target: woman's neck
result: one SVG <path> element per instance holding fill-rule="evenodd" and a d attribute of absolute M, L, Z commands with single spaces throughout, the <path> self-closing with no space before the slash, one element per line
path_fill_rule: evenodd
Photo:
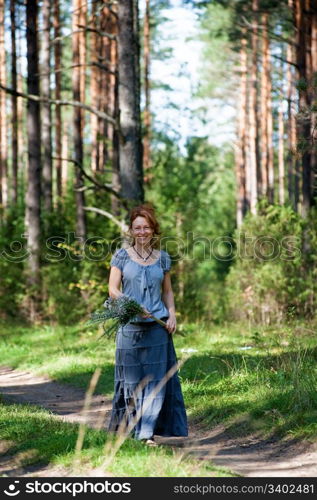
<path fill-rule="evenodd" d="M 143 255 L 143 253 L 150 253 L 152 249 L 150 243 L 143 244 L 135 242 L 133 246 L 139 253 Z"/>

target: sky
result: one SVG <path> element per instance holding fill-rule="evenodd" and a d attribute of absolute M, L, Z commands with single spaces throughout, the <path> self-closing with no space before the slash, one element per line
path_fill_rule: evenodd
<path fill-rule="evenodd" d="M 193 94 L 198 85 L 200 77 L 200 67 L 204 64 L 202 52 L 203 44 L 198 38 L 199 26 L 192 7 L 183 5 L 183 0 L 171 0 L 172 8 L 164 9 L 162 13 L 167 20 L 159 26 L 160 40 L 160 47 L 165 48 L 172 48 L 172 55 L 169 60 L 160 61 L 152 59 L 151 63 L 150 78 L 155 81 L 159 81 L 169 85 L 172 91 L 153 89 L 151 95 L 151 109 L 155 116 L 155 127 L 161 130 L 167 131 L 169 135 L 177 140 L 182 151 L 185 151 L 184 146 L 188 137 L 194 135 L 207 136 L 210 143 L 218 146 L 234 140 L 235 110 L 231 107 L 218 102 L 214 99 L 203 99 L 194 98 Z M 208 108 L 207 119 L 207 124 L 204 125 L 194 112 L 203 106 Z M 21 58 L 22 71 L 26 73 L 26 58 Z M 140 12 L 143 16 L 144 8 L 144 0 L 140 0 Z M 5 35 L 9 38 L 9 29 Z M 8 38 L 7 42 L 9 47 L 10 42 Z"/>
<path fill-rule="evenodd" d="M 173 0 L 171 9 L 164 10 L 163 15 L 169 20 L 160 26 L 160 46 L 165 47 L 173 48 L 173 56 L 167 61 L 160 61 L 152 60 L 151 67 L 151 78 L 168 84 L 174 91 L 152 90 L 152 110 L 156 117 L 156 127 L 166 130 L 179 141 L 179 146 L 183 149 L 187 137 L 193 135 L 208 136 L 210 143 L 219 146 L 233 139 L 234 135 L 234 110 L 229 106 L 224 106 L 214 99 L 203 99 L 193 98 L 193 92 L 197 88 L 200 76 L 199 68 L 203 64 L 202 55 L 203 44 L 198 38 L 198 23 L 191 7 L 182 6 L 182 0 Z M 202 121 L 193 115 L 194 111 L 202 105 L 207 105 L 208 110 L 207 119 L 207 124 L 203 125 Z M 177 108 L 170 107 L 171 103 L 175 104 Z"/>

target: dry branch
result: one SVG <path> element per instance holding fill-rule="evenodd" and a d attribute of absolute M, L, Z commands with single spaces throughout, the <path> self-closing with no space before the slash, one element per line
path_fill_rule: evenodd
<path fill-rule="evenodd" d="M 94 114 L 100 118 L 112 123 L 114 127 L 118 128 L 117 122 L 110 116 L 104 112 L 78 101 L 59 100 L 53 99 L 48 99 L 37 95 L 29 94 L 23 92 L 15 91 L 14 89 L 3 86 L 0 82 L 0 88 L 9 94 L 12 95 L 34 101 L 53 104 L 61 106 L 69 106 L 78 107 Z"/>

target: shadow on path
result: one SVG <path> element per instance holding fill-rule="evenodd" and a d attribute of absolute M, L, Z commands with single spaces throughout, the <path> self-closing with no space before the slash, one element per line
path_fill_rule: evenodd
<path fill-rule="evenodd" d="M 156 437 L 156 441 L 162 445 L 180 447 L 185 455 L 193 456 L 198 459 L 211 461 L 216 465 L 230 470 L 239 475 L 246 477 L 317 477 L 317 443 L 300 442 L 294 441 L 264 440 L 259 436 L 255 435 L 236 438 L 223 425 L 218 425 L 210 431 L 205 432 L 198 428 L 191 426 L 189 438 L 168 438 Z M 50 411 L 67 422 L 76 423 L 84 423 L 93 428 L 101 428 L 100 422 L 103 422 L 103 428 L 107 427 L 111 409 L 111 399 L 101 395 L 93 395 L 90 406 L 84 416 L 82 411 L 85 399 L 85 390 L 69 385 L 58 383 L 44 376 L 38 376 L 26 371 L 18 371 L 8 367 L 0 367 L 0 395 L 9 402 L 38 405 Z M 40 471 L 37 475 L 51 476 L 49 469 L 39 466 Z M 63 476 L 62 471 L 55 471 L 52 475 Z M 31 471 L 19 475 L 33 475 Z M 1 463 L 6 457 L 0 459 L 0 470 Z"/>

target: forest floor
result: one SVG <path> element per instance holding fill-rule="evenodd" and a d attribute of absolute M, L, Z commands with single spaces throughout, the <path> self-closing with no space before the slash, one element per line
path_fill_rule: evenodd
<path fill-rule="evenodd" d="M 246 438 L 234 436 L 228 428 L 218 425 L 208 432 L 199 427 L 189 425 L 189 438 L 155 438 L 159 444 L 176 447 L 181 451 L 198 459 L 211 461 L 216 465 L 227 469 L 243 477 L 317 477 L 317 443 L 295 440 L 261 439 L 260 435 L 255 434 Z M 85 398 L 85 391 L 67 384 L 58 383 L 46 377 L 35 375 L 27 371 L 20 371 L 7 367 L 0 367 L 0 393 L 5 401 L 11 402 L 37 405 L 49 410 L 58 418 L 62 419 L 66 422 L 79 423 L 85 422 L 88 426 L 97 427 L 103 419 L 105 426 L 110 415 L 111 405 L 111 400 L 101 395 L 93 395 L 90 406 L 83 415 L 83 409 Z M 5 444 L 0 442 L 0 475 L 15 476 L 61 477 L 67 475 L 67 471 L 60 467 L 36 465 L 22 467 L 13 456 L 6 455 Z"/>

